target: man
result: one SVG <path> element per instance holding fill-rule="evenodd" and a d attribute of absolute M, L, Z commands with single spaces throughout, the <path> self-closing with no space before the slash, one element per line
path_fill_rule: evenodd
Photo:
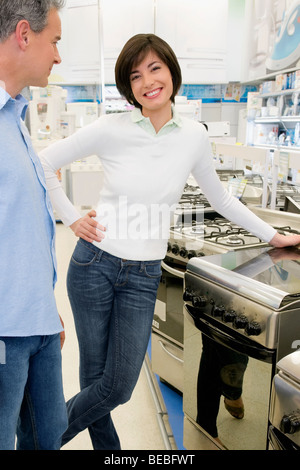
<path fill-rule="evenodd" d="M 54 247 L 55 224 L 40 162 L 33 149 L 28 132 L 23 121 L 28 103 L 20 94 L 21 90 L 30 85 L 44 87 L 48 85 L 48 77 L 54 64 L 62 62 L 56 47 L 61 35 L 61 24 L 58 12 L 65 3 L 61 0 L 0 0 L 0 264 L 0 340 L 1 344 L 0 379 L 0 450 L 11 450 L 15 448 L 15 440 L 17 435 L 17 448 L 23 450 L 55 450 L 61 447 L 61 437 L 67 426 L 67 418 L 62 386 L 60 338 L 63 328 L 57 311 L 54 294 L 54 286 L 56 279 L 56 265 Z"/>

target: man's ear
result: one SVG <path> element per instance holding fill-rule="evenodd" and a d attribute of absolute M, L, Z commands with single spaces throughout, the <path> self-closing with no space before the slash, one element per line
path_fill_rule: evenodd
<path fill-rule="evenodd" d="M 22 51 L 25 51 L 29 43 L 31 29 L 29 24 L 27 20 L 21 20 L 17 25 L 16 30 L 15 32 L 17 41 Z"/>

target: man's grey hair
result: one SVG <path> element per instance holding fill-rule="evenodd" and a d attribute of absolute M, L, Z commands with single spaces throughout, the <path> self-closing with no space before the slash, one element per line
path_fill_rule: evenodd
<path fill-rule="evenodd" d="M 51 9 L 54 8 L 58 10 L 62 9 L 65 5 L 65 0 L 0 0 L 0 42 L 4 42 L 9 36 L 15 32 L 18 22 L 25 19 L 29 22 L 31 28 L 35 33 L 39 33 L 43 31 L 47 25 L 48 15 Z"/>

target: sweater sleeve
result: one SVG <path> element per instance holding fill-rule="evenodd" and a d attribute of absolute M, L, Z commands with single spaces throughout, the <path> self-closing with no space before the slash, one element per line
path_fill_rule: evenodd
<path fill-rule="evenodd" d="M 58 213 L 65 225 L 69 226 L 81 217 L 81 215 L 68 198 L 61 185 L 56 174 L 57 170 L 77 160 L 80 160 L 98 152 L 96 137 L 99 133 L 97 131 L 99 127 L 99 119 L 93 123 L 81 129 L 69 137 L 51 145 L 39 153 L 39 156 L 43 166 L 47 186 L 53 207 Z"/>
<path fill-rule="evenodd" d="M 275 229 L 257 216 L 236 198 L 228 193 L 222 184 L 213 166 L 210 143 L 208 138 L 204 138 L 202 156 L 196 164 L 192 172 L 193 175 L 212 207 L 222 216 L 243 228 L 264 241 L 269 242 L 274 236 L 277 233 Z"/>

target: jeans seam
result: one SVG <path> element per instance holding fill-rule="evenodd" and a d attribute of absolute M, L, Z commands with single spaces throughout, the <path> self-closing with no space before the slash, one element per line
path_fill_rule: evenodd
<path fill-rule="evenodd" d="M 27 388 L 28 387 L 25 387 L 24 394 L 24 396 L 27 402 L 28 410 L 29 408 L 30 419 L 32 426 L 32 432 L 34 443 L 35 450 L 39 450 L 38 440 L 38 436 L 37 431 L 35 418 L 34 411 L 34 407 L 33 407 L 30 394 Z"/>
<path fill-rule="evenodd" d="M 124 267 L 119 270 L 119 272 L 115 285 L 115 287 L 122 287 L 127 284 L 129 275 L 129 272 L 131 268 L 131 265 L 128 265 L 126 268 L 126 277 L 122 283 L 118 283 L 118 280 Z"/>

